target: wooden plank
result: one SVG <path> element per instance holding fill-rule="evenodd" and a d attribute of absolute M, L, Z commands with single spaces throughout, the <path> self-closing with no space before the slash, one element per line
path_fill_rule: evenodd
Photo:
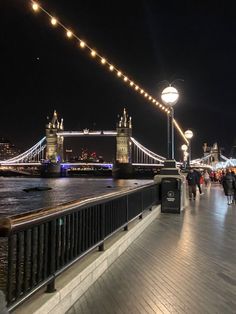
<path fill-rule="evenodd" d="M 74 309 L 82 309 L 87 313 L 197 313 L 236 313 L 236 205 L 227 205 L 227 201 L 219 184 L 212 184 L 210 188 L 203 188 L 204 195 L 197 195 L 196 201 L 191 201 L 188 207 L 180 215 L 172 214 L 161 214 L 141 235 L 111 266 L 96 282 L 74 305 Z"/>

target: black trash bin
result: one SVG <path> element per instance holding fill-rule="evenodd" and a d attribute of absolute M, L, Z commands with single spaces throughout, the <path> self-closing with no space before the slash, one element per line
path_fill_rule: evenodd
<path fill-rule="evenodd" d="M 180 213 L 181 207 L 181 179 L 170 177 L 165 177 L 167 178 L 162 178 L 161 185 L 161 212 L 166 213 Z"/>

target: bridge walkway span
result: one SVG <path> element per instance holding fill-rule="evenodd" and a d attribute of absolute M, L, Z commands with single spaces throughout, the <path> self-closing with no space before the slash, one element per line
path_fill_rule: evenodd
<path fill-rule="evenodd" d="M 210 188 L 205 188 L 203 196 L 197 195 L 196 201 L 191 201 L 187 207 L 180 215 L 168 214 L 160 214 L 114 263 L 100 277 L 67 312 L 67 314 L 82 313 L 109 313 L 206 313 L 236 313 L 236 248 L 235 244 L 236 238 L 236 205 L 228 205 L 220 185 L 212 184 Z"/>

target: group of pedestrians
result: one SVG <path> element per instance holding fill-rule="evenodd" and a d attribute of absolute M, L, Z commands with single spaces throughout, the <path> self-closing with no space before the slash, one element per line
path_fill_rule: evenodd
<path fill-rule="evenodd" d="M 202 174 L 198 171 L 195 169 L 193 169 L 191 168 L 188 173 L 186 179 L 188 183 L 189 199 L 192 200 L 192 199 L 195 200 L 196 198 L 197 186 L 200 194 L 201 195 L 202 193 L 203 195 L 201 185 L 202 187 L 204 177 L 202 177 Z M 210 180 L 210 177 L 209 178 Z"/>
<path fill-rule="evenodd" d="M 208 187 L 210 184 L 212 180 L 210 175 L 206 169 L 203 173 L 195 169 L 190 169 L 186 177 L 188 184 L 189 199 L 191 200 L 195 200 L 196 199 L 197 187 L 201 196 L 201 194 L 203 194 L 202 190 L 202 186 Z M 234 171 L 230 171 L 230 169 L 226 169 L 226 173 L 222 172 L 219 182 L 222 184 L 224 192 L 227 198 L 228 205 L 235 204 L 236 204 L 236 175 Z"/>

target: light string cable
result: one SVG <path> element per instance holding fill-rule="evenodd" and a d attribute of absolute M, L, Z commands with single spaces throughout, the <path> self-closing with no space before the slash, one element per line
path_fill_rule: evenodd
<path fill-rule="evenodd" d="M 78 41 L 80 49 L 87 49 L 92 57 L 95 59 L 99 59 L 101 64 L 108 67 L 109 71 L 115 73 L 117 77 L 121 79 L 137 92 L 160 109 L 170 115 L 170 111 L 168 107 L 164 105 L 159 102 L 152 96 L 141 87 L 134 81 L 129 78 L 126 74 L 113 64 L 111 63 L 83 40 L 62 23 L 59 19 L 52 15 L 43 7 L 37 2 L 33 0 L 30 0 L 32 5 L 32 9 L 36 12 L 41 11 L 45 13 L 51 20 L 51 24 L 55 27 L 58 25 L 62 27 L 66 32 L 67 37 L 70 39 L 74 38 Z M 187 144 L 189 143 L 185 136 L 178 123 L 174 119 L 174 123 L 177 129 Z"/>

